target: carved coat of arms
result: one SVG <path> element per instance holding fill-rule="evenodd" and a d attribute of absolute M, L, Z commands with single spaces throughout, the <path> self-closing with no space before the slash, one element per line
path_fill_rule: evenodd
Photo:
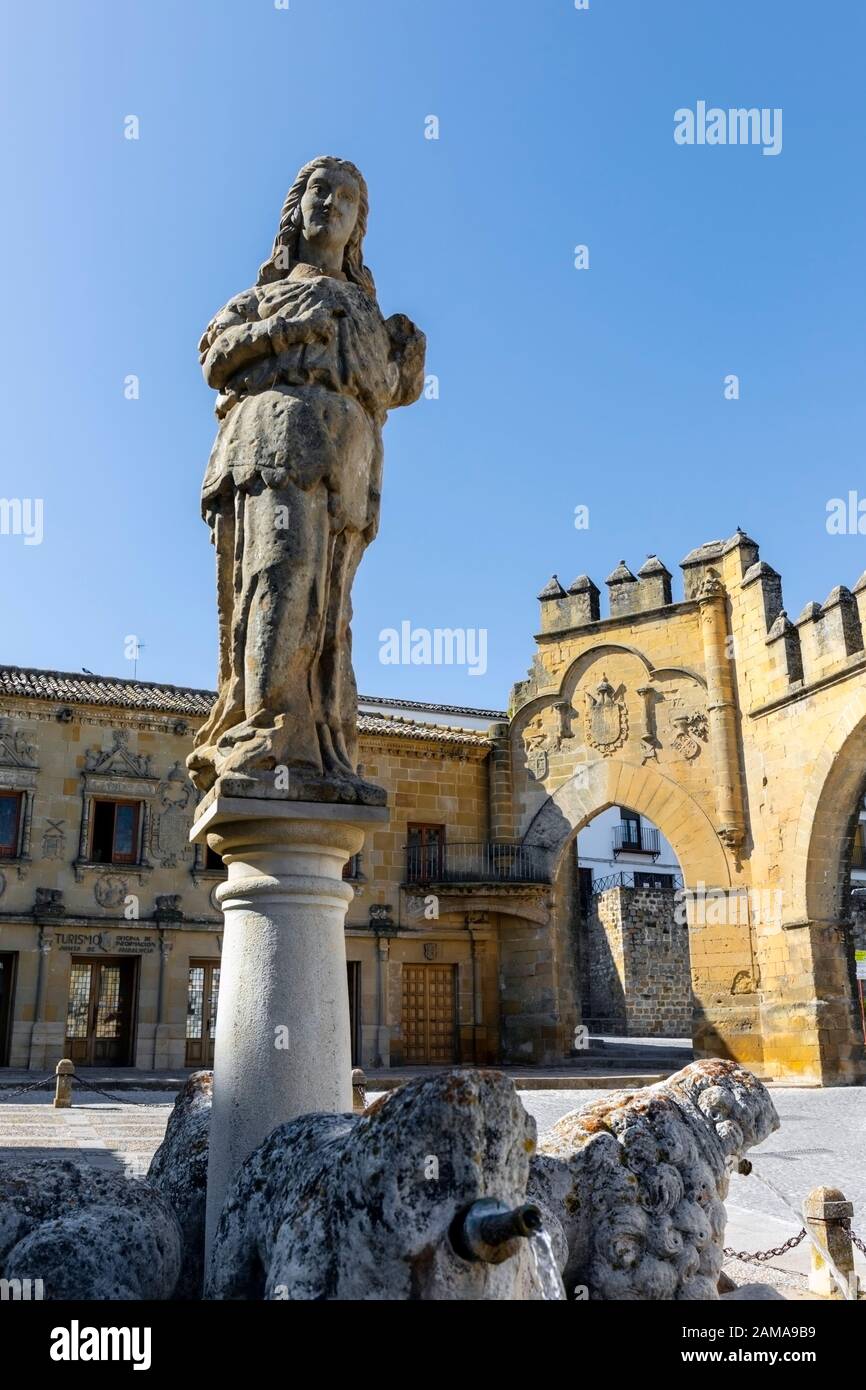
<path fill-rule="evenodd" d="M 188 840 L 188 832 L 191 821 L 188 808 L 193 796 L 193 789 L 181 765 L 177 761 L 160 785 L 157 793 L 159 812 L 154 818 L 151 839 L 152 850 L 160 859 L 163 867 L 176 867 L 178 863 L 189 858 L 192 852 Z"/>
<path fill-rule="evenodd" d="M 586 743 L 608 757 L 626 742 L 628 734 L 628 714 L 624 699 L 618 696 L 604 674 L 596 689 L 595 695 L 586 691 L 585 731 Z"/>
<path fill-rule="evenodd" d="M 527 726 L 523 735 L 526 750 L 527 766 L 531 776 L 537 781 L 542 781 L 547 777 L 549 769 L 548 746 L 549 741 L 541 716 L 536 716 Z"/>
<path fill-rule="evenodd" d="M 0 765 L 34 768 L 37 766 L 37 748 L 25 731 L 14 726 L 12 719 L 0 717 Z"/>
<path fill-rule="evenodd" d="M 699 739 L 707 742 L 707 715 L 700 713 L 673 717 L 673 722 L 678 731 L 672 742 L 672 746 L 686 759 L 692 761 L 701 751 Z"/>

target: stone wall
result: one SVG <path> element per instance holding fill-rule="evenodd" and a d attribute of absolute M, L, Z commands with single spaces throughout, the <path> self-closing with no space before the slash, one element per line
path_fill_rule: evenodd
<path fill-rule="evenodd" d="M 668 570 L 653 558 L 635 576 L 623 562 L 606 579 L 610 602 L 603 615 L 597 585 L 582 575 L 566 590 L 555 577 L 540 594 L 540 623 L 529 677 L 515 685 L 510 702 L 511 778 L 516 830 L 530 850 L 544 852 L 555 870 L 575 835 L 598 811 L 614 804 L 638 812 L 658 827 L 676 852 L 687 890 L 696 1055 L 734 1058 L 764 1077 L 802 1084 L 852 1084 L 866 1076 L 866 1059 L 852 984 L 852 941 L 845 899 L 852 837 L 866 785 L 866 576 L 807 606 L 793 623 L 784 610 L 781 577 L 760 557 L 757 543 L 739 529 L 726 540 L 708 541 L 684 557 L 682 599 L 673 598 Z"/>
<path fill-rule="evenodd" d="M 659 889 L 614 887 L 596 896 L 586 925 L 587 947 L 585 954 L 588 983 L 589 1024 L 597 1030 L 633 1036 L 690 1037 L 692 1029 L 692 1006 L 687 924 L 676 921 L 674 894 Z"/>
<path fill-rule="evenodd" d="M 8 1062 L 13 1066 L 50 1069 L 63 1054 L 72 958 L 130 957 L 135 963 L 131 1062 L 140 1067 L 183 1067 L 186 1055 L 187 984 L 190 961 L 219 961 L 223 921 L 213 897 L 225 870 L 206 866 L 203 850 L 187 842 L 197 799 L 183 767 L 210 694 L 92 678 L 87 693 L 107 697 L 104 706 L 79 703 L 79 681 L 52 673 L 23 673 L 11 683 L 33 691 L 28 698 L 0 694 L 0 785 L 27 791 L 27 853 L 0 861 L 0 948 L 16 980 Z M 357 1060 L 364 1066 L 400 1065 L 405 1059 L 402 1011 L 403 968 L 418 965 L 452 969 L 454 985 L 454 1062 L 489 1064 L 501 1061 L 500 934 L 508 935 L 508 959 L 518 955 L 524 931 L 548 953 L 547 909 L 535 902 L 537 922 L 521 921 L 522 893 L 514 887 L 508 900 L 461 885 L 431 889 L 407 883 L 406 847 L 410 822 L 443 825 L 446 845 L 485 842 L 490 835 L 489 744 L 485 732 L 368 713 L 360 719 L 361 760 L 366 776 L 388 790 L 390 822 L 369 835 L 355 869 L 346 930 L 347 958 L 357 969 Z M 131 799 L 141 804 L 139 860 L 125 866 L 89 863 L 86 819 L 99 796 Z M 551 965 L 541 959 L 539 981 L 523 990 L 527 1031 L 539 1026 L 532 1057 L 561 1057 Z M 520 989 L 520 969 L 510 982 Z"/>

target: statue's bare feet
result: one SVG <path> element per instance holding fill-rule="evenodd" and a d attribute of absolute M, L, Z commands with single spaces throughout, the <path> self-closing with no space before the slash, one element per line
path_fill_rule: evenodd
<path fill-rule="evenodd" d="M 323 766 L 326 771 L 338 776 L 345 775 L 352 779 L 356 774 L 355 768 L 346 748 L 341 729 L 332 727 L 323 721 L 317 727 Z"/>
<path fill-rule="evenodd" d="M 356 801 L 362 804 L 375 805 L 386 804 L 386 794 L 384 790 L 360 777 L 348 752 L 342 729 L 334 730 L 324 722 L 317 726 L 324 770 L 329 781 L 338 788 L 340 800 L 348 802 Z"/>

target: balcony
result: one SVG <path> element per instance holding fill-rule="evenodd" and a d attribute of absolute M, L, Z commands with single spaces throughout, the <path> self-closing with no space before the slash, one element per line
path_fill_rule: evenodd
<path fill-rule="evenodd" d="M 406 882 L 412 884 L 444 884 L 476 883 L 504 884 L 549 883 L 545 855 L 536 849 L 506 842 L 461 842 L 442 845 L 406 845 Z"/>
<path fill-rule="evenodd" d="M 660 840 L 660 833 L 658 829 L 644 826 L 636 821 L 626 821 L 613 828 L 613 855 L 616 860 L 622 854 L 636 854 L 649 856 L 655 861 L 661 853 Z"/>

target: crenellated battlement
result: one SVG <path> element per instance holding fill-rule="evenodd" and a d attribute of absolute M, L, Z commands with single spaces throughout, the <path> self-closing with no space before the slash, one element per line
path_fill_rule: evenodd
<path fill-rule="evenodd" d="M 602 614 L 599 588 L 587 574 L 579 575 L 566 590 L 555 574 L 539 595 L 542 639 L 579 632 L 596 624 L 627 624 L 642 614 L 674 617 L 680 605 L 703 601 L 714 587 L 726 593 L 731 654 L 741 677 L 748 671 L 745 705 L 759 704 L 801 690 L 848 665 L 863 650 L 866 636 L 866 573 L 851 590 L 839 584 L 822 603 L 810 602 L 793 622 L 784 607 L 782 579 L 778 571 L 760 557 L 758 544 L 739 528 L 726 540 L 711 540 L 688 553 L 680 564 L 683 576 L 682 599 L 674 599 L 671 573 L 659 557 L 651 553 L 636 574 L 623 559 L 604 580 L 608 593 L 607 612 Z"/>

